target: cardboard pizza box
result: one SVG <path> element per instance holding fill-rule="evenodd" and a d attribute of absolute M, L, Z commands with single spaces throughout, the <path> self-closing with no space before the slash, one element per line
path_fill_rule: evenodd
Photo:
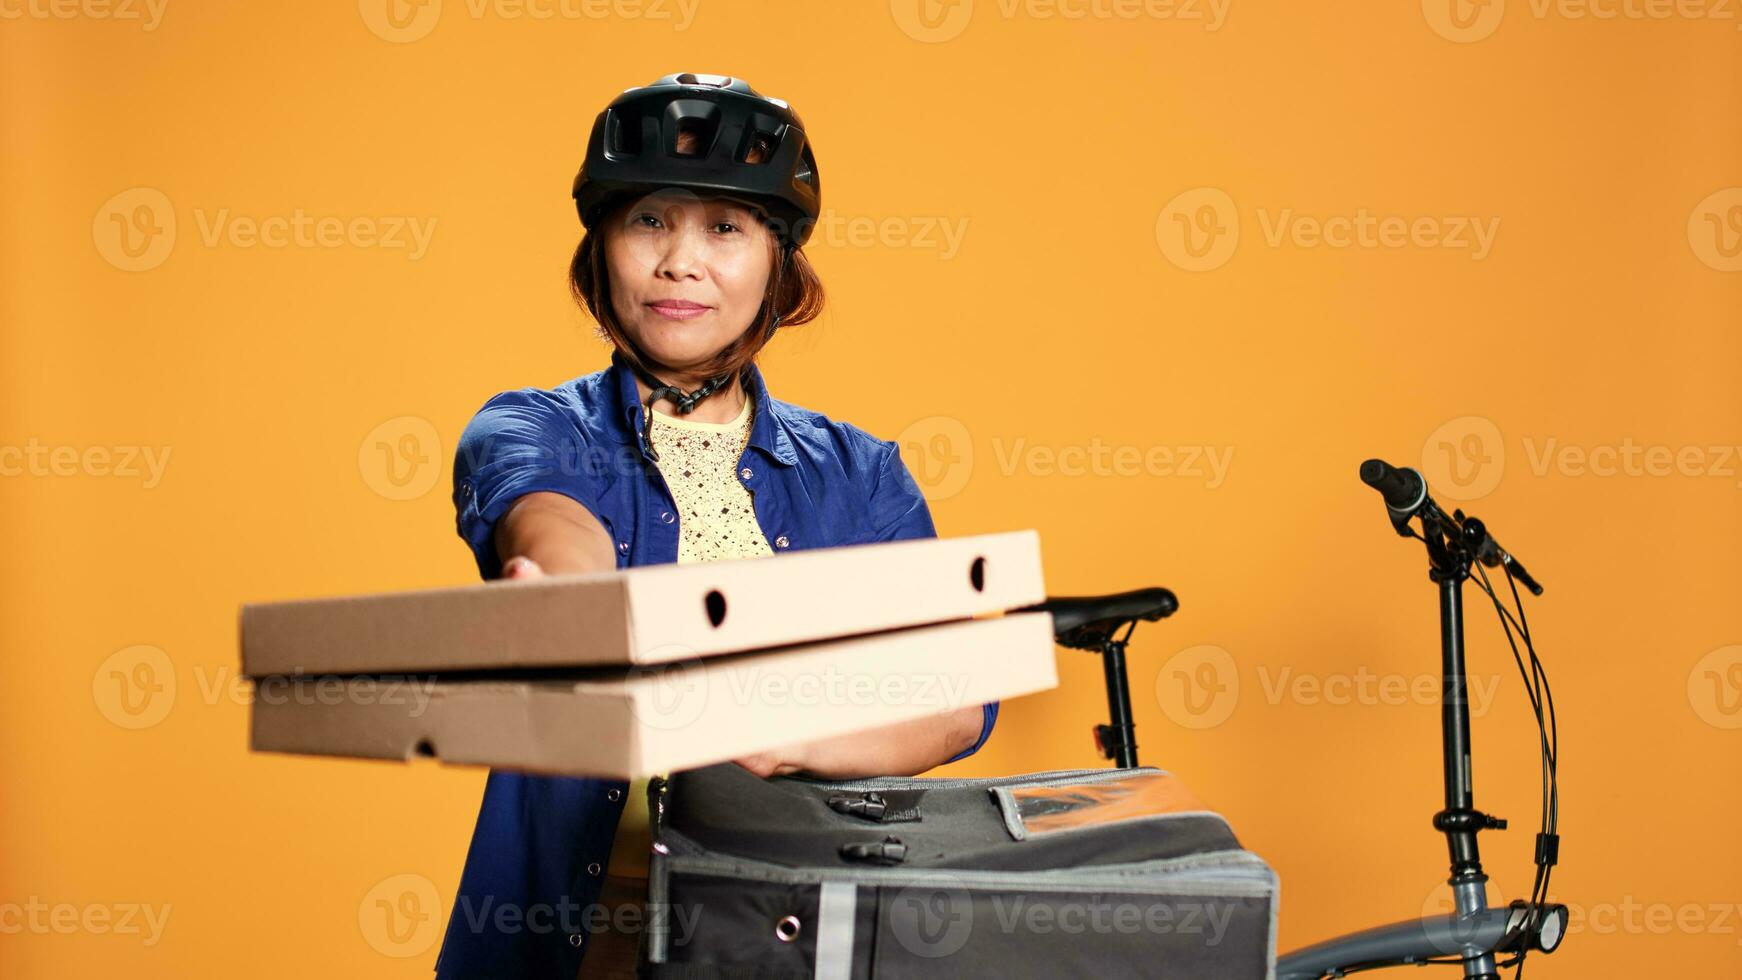
<path fill-rule="evenodd" d="M 243 673 L 250 677 L 302 674 L 446 673 L 514 668 L 652 664 L 969 618 L 1037 603 L 1045 598 L 1037 532 L 1025 531 L 844 546 L 751 559 L 639 567 L 603 572 L 393 593 L 243 605 L 239 619 Z"/>
<path fill-rule="evenodd" d="M 851 733 L 1057 687 L 1051 615 L 1032 611 L 657 665 L 569 671 L 504 672 L 497 676 L 267 676 L 254 681 L 251 746 L 258 751 L 405 761 L 426 755 L 451 764 L 479 765 L 553 774 L 631 779 L 718 763 L 799 742 Z"/>

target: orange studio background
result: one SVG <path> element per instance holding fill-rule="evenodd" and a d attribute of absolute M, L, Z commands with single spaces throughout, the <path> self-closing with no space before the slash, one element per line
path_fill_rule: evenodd
<path fill-rule="evenodd" d="M 1177 772 L 1282 875 L 1281 947 L 1445 907 L 1438 737 L 1436 607 L 1420 547 L 1393 537 L 1356 464 L 1374 454 L 1423 468 L 1441 499 L 1480 514 L 1548 587 L 1528 609 L 1559 707 L 1564 845 L 1553 896 L 1573 906 L 1572 935 L 1535 977 L 1731 977 L 1742 973 L 1742 556 L 1742 9 L 1727 0 L 1439 0 L 1326 5 L 1267 0 L 779 0 L 376 0 L 297 3 L 0 0 L 0 512 L 7 516 L 0 593 L 0 977 L 426 977 L 457 883 L 483 780 L 481 770 L 249 755 L 234 622 L 239 603 L 473 582 L 447 493 L 454 439 L 489 394 L 599 370 L 607 355 L 563 289 L 579 227 L 567 194 L 593 116 L 619 91 L 676 70 L 736 74 L 800 110 L 820 158 L 826 216 L 809 250 L 830 292 L 826 316 L 773 342 L 761 362 L 775 395 L 900 441 L 945 536 L 1037 527 L 1054 594 L 1169 585 L 1182 599 L 1176 618 L 1137 630 L 1130 660 L 1142 760 Z M 1482 839 L 1496 901 L 1526 892 L 1538 783 L 1534 727 L 1494 615 L 1467 592 L 1477 802 L 1513 824 Z M 1007 704 L 991 743 L 953 770 L 978 775 L 1100 765 L 1089 732 L 1106 707 L 1094 657 L 1060 650 L 1061 688 Z"/>

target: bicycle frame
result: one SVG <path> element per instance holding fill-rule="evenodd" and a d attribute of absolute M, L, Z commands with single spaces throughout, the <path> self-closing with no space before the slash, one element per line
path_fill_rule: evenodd
<path fill-rule="evenodd" d="M 1279 958 L 1277 980 L 1314 980 L 1365 964 L 1386 963 L 1406 964 L 1455 955 L 1462 959 L 1464 976 L 1470 980 L 1498 980 L 1495 951 L 1515 933 L 1516 908 L 1489 909 L 1477 835 L 1483 829 L 1504 829 L 1506 822 L 1475 809 L 1465 662 L 1462 587 L 1470 572 L 1468 556 L 1445 547 L 1439 528 L 1426 527 L 1431 579 L 1438 585 L 1442 668 L 1441 703 L 1445 806 L 1433 816 L 1433 826 L 1447 837 L 1455 912 L 1450 915 L 1411 920 L 1337 937 Z M 1437 520 L 1434 515 L 1424 515 L 1424 524 Z"/>
<path fill-rule="evenodd" d="M 1282 956 L 1277 963 L 1276 980 L 1312 980 L 1381 965 L 1407 965 L 1455 957 L 1462 960 L 1465 980 L 1498 980 L 1496 952 L 1510 952 L 1530 940 L 1531 917 L 1521 901 L 1506 908 L 1489 908 L 1477 837 L 1483 829 L 1504 829 L 1506 822 L 1474 808 L 1470 726 L 1465 664 L 1462 585 L 1470 575 L 1470 555 L 1445 545 L 1442 532 L 1458 530 L 1437 508 L 1422 514 L 1430 561 L 1430 578 L 1438 586 L 1442 669 L 1442 721 L 1445 806 L 1433 816 L 1432 825 L 1447 838 L 1455 913 L 1402 921 L 1336 937 Z M 1113 639 L 1110 632 L 1101 647 L 1112 724 L 1096 726 L 1096 739 L 1104 754 L 1123 769 L 1138 765 L 1125 665 L 1125 639 Z"/>

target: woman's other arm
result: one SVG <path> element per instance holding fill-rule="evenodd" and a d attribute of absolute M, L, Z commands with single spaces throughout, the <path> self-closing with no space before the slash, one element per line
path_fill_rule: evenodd
<path fill-rule="evenodd" d="M 861 732 L 799 744 L 735 760 L 740 765 L 762 777 L 800 772 L 826 779 L 847 779 L 875 776 L 912 776 L 950 761 L 977 743 L 987 715 L 981 705 L 973 705 L 941 714 Z"/>
<path fill-rule="evenodd" d="M 742 766 L 764 776 L 803 771 L 826 778 L 852 778 L 875 775 L 912 775 L 943 764 L 974 745 L 982 732 L 984 713 L 978 704 L 953 711 L 868 731 L 802 744 L 737 760 Z M 506 579 L 532 578 L 545 574 L 613 570 L 616 566 L 611 538 L 593 513 L 568 496 L 551 492 L 534 492 L 517 499 L 497 525 L 494 538 Z"/>

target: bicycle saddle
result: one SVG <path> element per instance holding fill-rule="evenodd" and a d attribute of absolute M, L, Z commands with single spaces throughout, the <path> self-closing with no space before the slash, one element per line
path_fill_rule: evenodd
<path fill-rule="evenodd" d="M 1099 650 L 1116 629 L 1138 620 L 1155 621 L 1175 613 L 1178 605 L 1175 595 L 1169 589 L 1153 587 L 1106 595 L 1077 597 L 1049 597 L 1043 602 L 1020 610 L 1052 613 L 1056 641 L 1063 646 L 1078 649 Z"/>

